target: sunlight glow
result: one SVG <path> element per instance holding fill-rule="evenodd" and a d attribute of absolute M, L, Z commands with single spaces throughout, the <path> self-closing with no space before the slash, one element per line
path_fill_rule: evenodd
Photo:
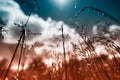
<path fill-rule="evenodd" d="M 14 71 L 17 71 L 18 65 L 19 64 L 15 64 L 10 68 Z M 28 64 L 25 64 L 23 68 L 20 64 L 19 70 L 23 70 L 21 69 L 26 70 L 28 68 Z"/>
<path fill-rule="evenodd" d="M 63 8 L 63 6 L 67 5 L 70 0 L 53 0 L 53 2 L 57 5 L 61 7 L 59 8 Z"/>

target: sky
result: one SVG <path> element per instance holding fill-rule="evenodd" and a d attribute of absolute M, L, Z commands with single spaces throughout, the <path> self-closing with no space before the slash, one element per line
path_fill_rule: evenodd
<path fill-rule="evenodd" d="M 113 22 L 111 19 L 105 17 L 98 14 L 97 12 L 88 10 L 85 11 L 80 14 L 77 19 L 73 19 L 73 18 L 78 11 L 82 8 L 87 7 L 94 7 L 104 11 L 110 14 L 111 16 L 120 21 L 120 9 L 119 11 L 120 5 L 119 6 L 120 1 L 118 0 L 4 0 L 0 0 L 0 22 L 2 26 L 9 30 L 9 35 L 7 35 L 4 33 L 2 33 L 5 38 L 4 42 L 5 41 L 6 41 L 10 43 L 11 41 L 14 42 L 13 40 L 19 37 L 20 33 L 19 32 L 21 29 L 15 27 L 14 23 L 18 23 L 22 25 L 22 23 L 25 24 L 33 7 L 35 7 L 34 8 L 31 15 L 27 25 L 27 29 L 32 31 L 33 32 L 38 32 L 43 34 L 43 40 L 40 41 L 52 39 L 50 40 L 52 40 L 53 36 L 59 36 L 61 35 L 61 31 L 59 30 L 61 26 L 61 24 L 64 24 L 65 32 L 67 35 L 69 32 L 69 37 L 74 33 L 80 32 L 80 30 L 75 27 L 77 26 L 71 26 L 71 24 L 75 24 L 79 26 L 81 29 L 81 25 L 85 25 L 85 29 L 88 33 L 93 31 L 93 27 L 95 27 L 95 25 L 103 24 L 105 22 L 111 22 L 112 26 L 113 25 L 115 24 L 119 26 L 118 23 Z M 34 37 L 28 34 L 27 35 L 27 40 L 30 40 L 29 44 L 30 42 L 31 44 L 31 40 L 33 40 L 32 43 L 35 42 L 36 38 L 35 40 Z M 40 8 L 40 10 L 37 9 L 38 5 Z M 37 4 L 35 4 L 35 1 L 37 1 Z M 48 38 L 46 39 L 45 38 L 46 36 Z M 70 33 L 71 30 L 71 35 Z M 37 37 L 39 38 L 38 35 Z M 50 35 L 51 33 L 51 37 Z M 10 38 L 12 39 L 9 39 Z"/>
<path fill-rule="evenodd" d="M 90 6 L 98 8 L 109 13 L 116 18 L 120 20 L 120 9 L 119 11 L 120 5 L 119 6 L 120 1 L 119 0 L 70 0 L 66 0 L 66 3 L 62 5 L 61 6 L 59 2 L 57 3 L 54 2 L 56 1 L 60 1 L 58 0 L 38 0 L 38 5 L 42 8 L 38 11 L 35 10 L 34 12 L 38 14 L 38 15 L 44 19 L 48 19 L 46 18 L 50 17 L 55 20 L 61 20 L 67 23 L 70 23 L 71 18 L 76 14 L 79 10 L 80 9 L 84 7 Z M 22 10 L 27 14 L 28 14 L 29 10 L 30 12 L 31 7 L 33 4 L 34 0 L 14 0 L 19 3 L 17 4 L 20 4 Z M 87 15 L 84 16 L 82 15 L 79 17 L 83 20 L 87 22 L 89 22 L 86 20 L 89 20 L 88 17 L 91 17 L 90 13 L 89 16 L 87 13 L 89 12 L 84 13 Z M 25 3 L 26 4 L 22 5 L 21 1 L 24 1 Z M 96 15 L 95 13 L 92 17 Z M 87 18 L 85 16 L 88 15 Z M 78 1 L 79 1 L 79 5 L 78 2 Z"/>
<path fill-rule="evenodd" d="M 71 35 L 76 34 L 77 34 L 74 28 L 70 28 L 64 21 L 58 21 L 54 20 L 50 17 L 49 16 L 46 20 L 41 17 L 37 14 L 32 14 L 29 20 L 27 25 L 25 26 L 26 28 L 26 33 L 25 44 L 30 47 L 28 48 L 31 49 L 31 46 L 35 45 L 33 50 L 36 54 L 40 54 L 44 52 L 44 50 L 47 54 L 47 52 L 51 52 L 54 48 L 54 51 L 61 52 L 62 47 L 61 40 L 61 26 L 63 23 L 64 27 L 64 36 L 67 38 L 65 39 L 66 43 L 74 36 Z M 16 45 L 21 34 L 21 32 L 22 28 L 16 26 L 15 23 L 17 23 L 21 25 L 25 24 L 28 18 L 28 14 L 27 16 L 21 9 L 20 5 L 16 2 L 13 0 L 6 0 L 2 1 L 0 0 L 0 13 L 1 25 L 3 25 L 3 29 L 4 28 L 9 31 L 7 32 L 1 32 L 4 37 L 5 38 L 0 38 L 0 59 L 2 55 L 2 57 L 5 57 L 11 59 L 11 55 L 14 51 Z M 32 32 L 33 33 L 40 33 L 43 35 L 39 35 L 35 36 L 29 32 L 28 31 L 28 30 Z M 66 47 L 68 45 L 67 43 Z M 19 54 L 19 49 L 18 52 Z M 9 58 L 8 56 L 9 54 Z"/>
<path fill-rule="evenodd" d="M 8 43 L 13 43 L 17 41 L 12 41 L 19 38 L 20 33 L 19 33 L 21 29 L 16 27 L 14 24 L 14 23 L 18 23 L 22 25 L 22 21 L 25 24 L 32 9 L 33 6 L 34 8 L 30 18 L 27 25 L 27 29 L 32 31 L 33 32 L 38 32 L 43 34 L 42 38 L 37 36 L 38 40 L 42 42 L 43 41 L 51 40 L 52 43 L 54 41 L 54 37 L 57 37 L 61 35 L 61 31 L 59 30 L 61 26 L 61 24 L 64 24 L 65 33 L 67 36 L 69 32 L 69 37 L 71 37 L 71 35 L 76 33 L 80 31 L 77 28 L 76 30 L 76 26 L 69 26 L 72 24 L 77 24 L 80 28 L 81 26 L 79 25 L 83 25 L 87 27 L 84 29 L 88 32 L 92 32 L 93 27 L 96 27 L 93 25 L 97 25 L 99 24 L 95 24 L 100 22 L 103 23 L 104 21 L 108 22 L 112 22 L 112 24 L 116 24 L 116 23 L 109 19 L 100 15 L 96 12 L 87 10 L 83 12 L 79 15 L 78 16 L 79 19 L 77 19 L 73 20 L 74 15 L 82 8 L 90 6 L 93 7 L 97 8 L 104 11 L 108 13 L 118 20 L 120 20 L 120 9 L 119 11 L 120 5 L 119 6 L 120 1 L 118 0 L 58 0 L 17 0 L 0 0 L 0 22 L 8 31 L 9 29 L 9 35 L 6 35 L 6 33 L 2 33 L 5 37 L 4 41 Z M 31 44 L 33 43 L 37 40 L 36 37 L 27 34 L 27 40 L 31 42 L 27 42 Z M 40 6 L 40 10 L 37 9 L 36 6 Z M 35 5 L 35 1 L 37 1 L 37 5 Z M 117 25 L 119 26 L 118 23 Z"/>
<path fill-rule="evenodd" d="M 120 21 L 120 9 L 119 11 L 120 5 L 119 6 L 120 1 L 118 0 L 78 0 L 80 1 L 78 5 L 77 0 L 66 0 L 66 2 L 62 2 L 63 0 L 60 2 L 57 0 L 36 0 L 38 1 L 38 5 L 34 5 L 34 0 L 0 0 L 0 23 L 7 31 L 8 29 L 8 33 L 4 32 L 0 32 L 0 36 L 1 34 L 5 37 L 4 38 L 0 39 L 0 58 L 1 60 L 1 56 L 7 57 L 7 58 L 11 59 L 12 55 L 11 55 L 14 51 L 16 45 L 21 34 L 21 32 L 22 28 L 18 27 L 15 25 L 13 24 L 17 23 L 21 25 L 25 24 L 28 19 L 30 12 L 33 6 L 40 6 L 40 10 L 39 10 L 35 7 L 34 8 L 34 10 L 33 10 L 27 25 L 25 27 L 27 32 L 26 33 L 26 45 L 29 45 L 29 49 L 31 49 L 31 45 L 34 45 L 34 50 L 33 48 L 34 53 L 38 54 L 42 56 L 43 54 L 41 53 L 53 53 L 53 51 L 57 53 L 62 53 L 63 51 L 61 37 L 61 25 L 63 24 L 64 29 L 65 43 L 67 45 L 65 45 L 68 51 L 71 50 L 71 43 L 69 42 L 77 42 L 77 39 L 74 38 L 80 38 L 80 36 L 78 33 L 81 31 L 75 27 L 77 26 L 70 26 L 71 24 L 75 24 L 79 26 L 81 29 L 81 25 L 84 25 L 85 27 L 86 32 L 93 34 L 94 34 L 98 33 L 100 28 L 99 28 L 101 24 L 104 25 L 104 21 L 109 22 L 111 22 L 111 26 L 108 26 L 110 32 L 111 31 L 120 30 L 120 28 L 119 24 L 115 22 L 110 19 L 100 15 L 96 12 L 91 11 L 87 10 L 88 11 L 82 12 L 79 16 L 78 14 L 78 19 L 73 20 L 74 15 L 82 8 L 90 6 L 93 7 L 97 8 L 104 11 L 108 13 L 118 20 Z M 42 35 L 35 36 L 33 35 L 29 32 L 27 31 L 31 31 L 33 33 L 41 33 Z M 1 41 L 2 39 L 2 43 Z"/>
<path fill-rule="evenodd" d="M 86 26 L 89 28 L 90 28 L 97 22 L 103 21 L 105 19 L 106 21 L 106 19 L 107 18 L 102 17 L 95 12 L 91 11 L 91 12 L 86 11 L 82 13 L 78 16 L 79 20 L 77 19 L 78 20 L 73 20 L 74 15 L 78 12 L 81 8 L 90 6 L 93 7 L 100 9 L 108 13 L 118 20 L 120 21 L 120 9 L 119 11 L 120 5 L 119 6 L 120 1 L 118 0 L 13 0 L 19 4 L 21 10 L 27 15 L 29 15 L 31 10 L 34 5 L 35 1 L 36 1 L 39 3 L 36 5 L 40 7 L 40 10 L 38 10 L 35 8 L 34 7 L 33 14 L 37 14 L 37 15 L 45 20 L 47 20 L 49 17 L 56 21 L 60 21 L 60 20 L 66 23 L 67 24 L 71 24 L 75 22 L 73 21 L 77 21 Z M 0 18 L 0 23 L 4 23 L 5 24 L 3 20 L 1 19 Z M 1 15 L 7 15 L 2 12 L 1 11 Z M 63 1 L 63 2 L 61 5 L 59 1 Z M 112 22 L 111 21 L 110 19 L 107 19 L 107 21 L 108 21 Z M 9 1 L 11 0 L 7 0 Z"/>

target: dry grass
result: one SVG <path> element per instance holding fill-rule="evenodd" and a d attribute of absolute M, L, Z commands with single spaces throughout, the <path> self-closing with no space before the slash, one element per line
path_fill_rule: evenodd
<path fill-rule="evenodd" d="M 7 77 L 10 79 L 8 80 L 17 80 L 14 78 L 17 78 L 19 80 L 66 80 L 65 76 L 65 72 L 67 71 L 67 80 L 119 80 L 120 78 L 120 58 L 115 56 L 115 54 L 120 52 L 120 47 L 116 44 L 114 43 L 112 38 L 110 39 L 103 37 L 98 36 L 94 38 L 94 42 L 90 42 L 91 39 L 85 39 L 84 38 L 86 37 L 83 37 L 84 41 L 84 44 L 81 44 L 79 41 L 79 44 L 74 44 L 74 42 L 71 42 L 72 45 L 75 51 L 74 52 L 74 57 L 71 57 L 69 61 L 66 64 L 67 68 L 63 67 L 65 66 L 64 62 L 62 63 L 53 63 L 53 66 L 48 68 L 42 61 L 43 60 L 39 57 L 34 58 L 33 62 L 29 64 L 29 67 L 25 70 L 20 70 L 18 73 L 10 71 L 10 72 Z M 94 48 L 93 43 L 99 43 L 105 46 L 107 48 L 105 48 L 108 52 L 109 54 L 113 55 L 113 59 L 109 59 L 108 56 L 108 55 L 101 54 L 100 56 L 97 55 L 95 51 L 95 46 Z M 0 64 L 4 65 L 0 67 L 0 71 L 2 74 L 0 75 L 4 75 L 2 72 L 5 68 L 7 62 L 6 60 L 2 60 L 0 63 Z M 84 58 L 80 60 L 77 58 L 78 56 L 83 57 L 85 57 Z M 76 52 L 77 49 L 79 52 L 77 55 L 75 54 Z M 84 48 L 80 49 L 80 46 Z M 56 66 L 58 66 L 58 69 L 56 69 Z M 94 37 L 89 37 L 89 38 L 93 38 Z M 88 38 L 86 34 L 85 36 Z M 82 46 L 86 46 L 85 48 Z M 59 58 L 59 57 L 60 56 L 56 57 Z M 87 53 L 89 52 L 90 54 Z M 83 34 L 82 36 L 84 36 Z M 67 52 L 66 54 L 68 54 Z M 67 70 L 65 70 L 66 68 Z M 60 66 L 61 65 L 63 66 Z M 2 77 L 1 78 L 2 80 Z"/>
<path fill-rule="evenodd" d="M 25 30 L 23 29 L 20 39 L 15 50 L 12 58 L 8 66 L 8 61 L 5 59 L 1 60 L 0 63 L 0 80 L 5 80 L 6 76 L 8 80 L 120 80 L 120 57 L 116 56 L 116 54 L 120 54 L 120 47 L 116 44 L 114 43 L 114 39 L 115 40 L 119 41 L 119 36 L 118 38 L 115 36 L 119 34 L 113 35 L 111 35 L 110 38 L 104 36 L 98 35 L 91 37 L 84 33 L 83 26 L 80 35 L 82 39 L 84 42 L 81 43 L 80 39 L 78 39 L 78 43 L 76 44 L 73 42 L 71 42 L 71 44 L 73 48 L 73 52 L 66 53 L 65 50 L 65 43 L 64 39 L 63 26 L 62 27 L 62 39 L 64 55 L 63 62 L 61 63 L 52 63 L 52 66 L 50 67 L 46 67 L 48 66 L 44 63 L 43 62 L 41 57 L 35 57 L 29 65 L 27 69 L 25 69 L 19 70 L 19 67 L 21 63 L 21 60 L 23 52 L 23 46 L 25 38 Z M 74 19 L 75 17 L 76 19 L 79 14 L 87 9 L 91 9 L 92 11 L 99 12 L 101 16 L 107 17 L 118 23 L 120 23 L 117 19 L 113 17 L 109 14 L 108 13 L 96 8 L 92 7 L 86 7 L 79 10 L 77 14 L 72 18 Z M 10 69 L 18 48 L 20 45 L 20 44 L 22 40 L 21 50 L 21 54 L 19 60 L 18 66 L 18 70 L 14 72 Z M 95 50 L 96 47 L 98 47 L 93 45 L 96 43 L 98 43 L 104 46 L 105 46 L 105 50 L 106 50 L 108 54 L 112 55 L 112 59 L 110 59 L 109 60 L 108 55 L 104 55 L 104 53 L 98 56 Z M 27 21 L 26 22 L 23 27 L 25 28 L 33 11 L 34 7 L 34 5 L 31 10 L 30 14 Z M 67 54 L 70 58 L 69 61 L 66 61 L 66 56 Z M 37 0 L 34 0 L 36 5 L 37 4 L 38 4 Z M 40 33 L 36 33 L 33 35 L 40 35 Z M 58 57 L 57 56 L 56 61 L 58 60 L 57 58 L 59 58 L 59 54 Z M 78 59 L 79 56 L 82 59 Z M 33 33 L 29 31 L 32 35 Z M 15 24 L 18 26 L 20 25 Z M 40 9 L 39 6 L 38 9 Z M 1 31 L 0 34 L 1 36 Z M 72 53 L 72 57 L 71 55 Z M 57 67 L 59 68 L 56 68 Z"/>

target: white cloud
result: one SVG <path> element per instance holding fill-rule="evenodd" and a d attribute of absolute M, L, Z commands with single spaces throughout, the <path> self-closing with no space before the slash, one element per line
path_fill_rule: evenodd
<path fill-rule="evenodd" d="M 93 26 L 92 31 L 93 34 L 96 35 L 103 32 L 103 30 L 106 26 L 106 30 L 110 31 L 109 32 L 113 32 L 120 31 L 120 26 L 113 24 L 109 26 L 106 24 L 102 22 L 99 23 Z M 107 34 L 111 35 L 109 33 Z"/>
<path fill-rule="evenodd" d="M 94 25 L 92 31 L 92 32 L 94 35 L 98 34 L 97 26 L 98 27 L 97 25 Z"/>
<path fill-rule="evenodd" d="M 120 32 L 120 26 L 116 25 L 111 25 L 109 28 L 109 29 L 110 32 L 114 32 L 119 30 Z"/>
<path fill-rule="evenodd" d="M 63 23 L 64 27 L 64 34 L 66 38 L 65 47 L 66 45 L 66 50 L 68 51 L 72 50 L 72 47 L 70 42 L 73 42 L 75 44 L 79 44 L 78 40 L 79 38 L 82 43 L 83 41 L 73 28 L 71 28 L 66 24 L 62 21 L 58 21 L 52 20 L 49 16 L 47 20 L 45 20 L 40 17 L 36 14 L 33 14 L 30 18 L 30 19 L 26 27 L 27 27 L 27 31 L 28 29 L 34 33 L 42 33 L 42 35 L 38 36 L 32 36 L 31 34 L 27 34 L 26 39 L 27 44 L 32 44 L 36 43 L 41 44 L 41 43 L 44 45 L 40 46 L 37 46 L 35 45 L 34 51 L 38 54 L 42 56 L 44 55 L 41 53 L 61 53 L 63 52 L 61 34 L 62 34 L 61 30 L 61 26 Z M 3 21 L 7 21 L 7 23 L 6 27 L 9 31 L 8 34 L 4 34 L 4 42 L 9 43 L 17 43 L 17 41 L 19 38 L 21 29 L 13 24 L 14 22 L 19 23 L 22 21 L 25 23 L 28 17 L 29 16 L 25 15 L 18 4 L 12 0 L 3 0 L 5 1 L 0 1 L 0 11 L 5 13 L 7 16 L 0 16 L 1 17 L 2 17 Z M 99 33 L 100 27 L 102 23 L 93 26 L 93 34 L 95 34 Z M 120 27 L 116 25 L 110 25 L 112 26 L 107 26 L 109 27 L 109 31 L 113 31 L 120 30 Z M 99 46 L 95 48 L 97 53 L 99 54 L 103 51 L 101 50 L 104 48 Z M 50 54 L 48 54 L 46 55 L 50 57 Z M 44 57 L 46 57 L 45 54 Z M 48 59 L 50 58 L 45 58 Z"/>
<path fill-rule="evenodd" d="M 5 1 L 1 0 L 0 1 L 0 8 L 1 14 L 4 13 L 4 14 L 0 16 L 0 19 L 1 17 L 3 21 L 9 21 L 10 24 L 12 22 L 10 21 L 15 21 L 15 18 L 17 20 L 23 18 L 21 17 L 25 17 L 24 13 L 20 10 L 20 8 L 18 4 L 12 0 L 3 0 Z"/>
<path fill-rule="evenodd" d="M 72 28 L 71 28 L 66 24 L 62 21 L 58 21 L 52 20 L 49 16 L 47 20 L 45 20 L 40 17 L 36 14 L 32 14 L 32 16 L 31 16 L 29 21 L 26 27 L 27 31 L 28 29 L 34 33 L 42 33 L 42 35 L 38 36 L 32 36 L 31 34 L 27 34 L 26 39 L 27 44 L 35 44 L 33 43 L 37 42 L 45 44 L 39 49 L 45 50 L 43 49 L 48 49 L 49 47 L 49 50 L 52 46 L 52 48 L 58 46 L 59 46 L 61 47 L 55 50 L 57 50 L 62 51 L 61 48 L 62 50 L 62 46 L 61 35 L 62 33 L 60 29 L 61 29 L 61 25 L 63 24 L 64 30 L 64 34 L 66 38 L 66 44 L 67 42 L 67 41 L 71 40 L 75 34 L 77 34 L 75 30 Z M 2 12 L 6 12 L 6 15 L 8 16 L 2 16 L 3 19 L 5 17 L 8 22 L 6 26 L 6 30 L 7 29 L 9 30 L 8 34 L 4 34 L 4 42 L 9 43 L 17 43 L 18 38 L 19 39 L 21 32 L 20 34 L 21 29 L 20 28 L 15 26 L 13 23 L 20 23 L 22 21 L 25 23 L 28 17 L 28 16 L 24 14 L 24 13 L 20 8 L 20 7 L 15 1 L 11 0 L 12 1 L 8 0 L 3 0 L 5 1 L 0 1 L 0 11 Z"/>

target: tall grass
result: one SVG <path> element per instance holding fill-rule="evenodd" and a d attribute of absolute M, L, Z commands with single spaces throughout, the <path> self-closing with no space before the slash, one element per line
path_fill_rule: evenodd
<path fill-rule="evenodd" d="M 103 36 L 102 36 L 98 34 L 94 36 L 90 36 L 84 31 L 84 27 L 83 26 L 80 32 L 79 32 L 81 39 L 77 38 L 78 42 L 76 45 L 73 40 L 73 42 L 71 42 L 71 46 L 73 47 L 73 53 L 71 52 L 66 53 L 65 42 L 64 30 L 64 26 L 62 23 L 61 28 L 62 35 L 61 33 L 62 40 L 63 54 L 63 62 L 59 63 L 59 62 L 56 64 L 54 63 L 53 62 L 51 67 L 47 67 L 47 65 L 43 62 L 41 57 L 37 56 L 38 57 L 34 57 L 34 53 L 30 52 L 27 53 L 31 53 L 33 59 L 32 60 L 27 69 L 22 69 L 20 70 L 21 61 L 24 53 L 24 51 L 25 39 L 26 27 L 28 23 L 32 13 L 34 9 L 34 7 L 32 7 L 28 18 L 25 24 L 21 26 L 21 25 L 15 23 L 17 26 L 22 28 L 21 34 L 14 52 L 9 64 L 8 65 L 7 60 L 3 59 L 4 60 L 0 61 L 0 79 L 2 80 L 6 80 L 8 77 L 8 80 L 119 80 L 120 78 L 120 57 L 116 56 L 116 54 L 120 54 L 120 46 L 116 45 L 114 41 L 115 40 L 114 37 L 110 38 Z M 84 7 L 78 11 L 73 18 L 73 19 L 77 18 L 79 14 L 87 9 L 91 9 L 92 11 L 99 12 L 101 16 L 107 17 L 116 22 L 120 25 L 120 21 L 115 18 L 106 12 L 102 10 L 92 7 Z M 10 69 L 12 65 L 14 59 L 17 52 L 18 48 L 20 48 L 20 55 L 18 64 L 18 68 L 15 72 Z M 97 46 L 94 46 L 95 43 L 99 43 L 99 44 L 104 46 L 106 51 L 107 51 L 108 55 L 102 54 L 98 55 L 96 51 L 95 50 Z M 32 33 L 32 32 L 28 30 L 28 32 L 34 35 L 39 35 L 42 33 Z M 34 1 L 38 8 L 39 9 L 37 0 L 34 0 Z M 55 54 L 59 57 L 55 57 L 57 58 L 56 61 L 58 60 L 60 55 L 59 54 Z M 69 56 L 69 61 L 67 61 L 66 56 Z M 113 56 L 112 57 L 112 59 L 109 59 L 109 55 Z M 119 38 L 115 39 L 119 41 Z M 80 41 L 82 38 L 83 42 Z M 73 55 L 71 58 L 71 54 Z M 103 35 L 106 34 L 105 32 Z M 80 58 L 80 59 L 78 58 L 79 56 Z M 58 67 L 58 69 L 55 68 Z M 1 30 L 0 33 L 1 35 Z"/>
<path fill-rule="evenodd" d="M 81 36 L 84 41 L 84 43 L 82 42 L 78 39 L 78 44 L 73 43 L 75 42 L 71 42 L 71 44 L 73 47 L 75 51 L 74 50 L 74 54 L 70 53 L 70 54 L 75 55 L 73 59 L 71 56 L 70 60 L 66 63 L 66 60 L 61 63 L 56 64 L 52 63 L 54 64 L 50 67 L 46 67 L 48 66 L 42 62 L 42 58 L 38 57 L 34 57 L 33 61 L 29 65 L 29 67 L 25 70 L 21 70 L 19 71 L 19 75 L 17 76 L 18 80 L 40 80 L 38 79 L 45 80 L 66 80 L 65 69 L 65 64 L 67 67 L 67 71 L 66 69 L 67 75 L 67 80 L 115 80 L 113 79 L 118 80 L 120 79 L 120 66 L 119 68 L 120 62 L 120 58 L 115 54 L 119 53 L 119 47 L 118 45 L 114 43 L 113 39 L 110 39 L 106 37 L 97 36 L 97 37 L 91 37 L 85 34 Z M 111 59 L 109 59 L 108 55 L 102 54 L 98 56 L 96 52 L 95 51 L 96 46 L 93 46 L 94 43 L 99 43 L 100 45 L 104 45 L 106 50 L 108 53 L 108 54 L 113 56 L 113 58 Z M 10 72 L 7 76 L 10 80 L 14 79 L 15 72 L 12 72 L 10 69 L 11 75 Z M 92 42 L 88 41 L 93 39 L 91 38 L 95 38 L 94 39 L 94 42 Z M 78 59 L 78 56 L 83 57 L 85 57 L 81 59 Z M 57 55 L 57 52 L 56 55 L 57 57 L 56 61 L 60 55 Z M 5 65 L 2 66 L 4 66 L 1 71 L 5 69 Z M 60 68 L 56 69 L 56 66 Z M 0 64 L 3 64 L 3 60 L 2 63 Z M 63 35 L 65 34 L 63 33 L 62 33 Z M 77 51 L 78 53 L 78 54 L 76 53 Z M 84 39 L 87 38 L 89 39 Z M 65 54 L 67 54 L 66 52 Z M 63 66 L 60 66 L 61 65 Z"/>

